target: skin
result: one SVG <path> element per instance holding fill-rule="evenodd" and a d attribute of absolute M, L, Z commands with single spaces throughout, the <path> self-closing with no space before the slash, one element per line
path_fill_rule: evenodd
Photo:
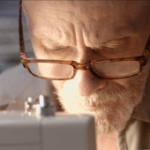
<path fill-rule="evenodd" d="M 83 64 L 95 59 L 101 60 L 108 59 L 123 58 L 141 56 L 144 50 L 150 31 L 150 21 L 149 16 L 148 1 L 77 1 L 60 1 L 62 2 L 54 1 L 26 1 L 24 8 L 28 22 L 31 38 L 36 56 L 39 59 L 69 60 L 73 60 Z M 110 81 L 107 79 L 97 79 L 89 70 L 83 71 L 79 70 L 73 80 L 55 81 L 52 82 L 58 92 L 65 88 L 65 86 L 70 85 L 76 88 L 76 94 L 80 96 L 89 96 L 99 90 L 101 90 L 107 87 L 107 83 L 113 84 L 114 83 L 126 89 L 130 88 L 131 84 L 128 84 L 133 80 L 138 80 L 143 77 L 141 87 L 143 90 L 148 70 L 145 68 L 141 76 L 123 79 L 115 79 Z M 111 133 L 105 136 L 98 136 L 97 141 L 98 147 L 106 150 L 111 149 L 118 149 L 117 142 L 116 133 Z M 140 102 L 142 95 L 142 91 L 136 103 Z M 111 148 L 107 146 L 111 144 Z M 90 109 L 90 105 L 89 107 L 86 109 Z"/>

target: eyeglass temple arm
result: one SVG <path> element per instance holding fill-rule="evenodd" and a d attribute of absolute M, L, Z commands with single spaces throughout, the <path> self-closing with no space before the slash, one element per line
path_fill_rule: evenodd
<path fill-rule="evenodd" d="M 145 50 L 146 48 L 150 53 L 150 34 L 147 42 Z"/>
<path fill-rule="evenodd" d="M 20 56 L 21 60 L 22 58 L 26 58 L 25 49 L 24 40 L 23 31 L 22 18 L 22 0 L 20 0 L 19 9 L 19 34 L 20 48 Z"/>
<path fill-rule="evenodd" d="M 145 66 L 147 63 L 149 59 L 150 55 L 150 34 L 145 48 L 145 51 L 142 57 L 141 62 L 142 66 Z"/>

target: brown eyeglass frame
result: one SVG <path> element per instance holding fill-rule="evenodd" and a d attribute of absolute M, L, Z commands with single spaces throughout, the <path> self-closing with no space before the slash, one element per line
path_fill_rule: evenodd
<path fill-rule="evenodd" d="M 101 61 L 99 60 L 93 60 L 87 63 L 83 64 L 81 64 L 75 61 L 71 61 L 57 60 L 52 60 L 40 59 L 26 58 L 25 49 L 24 38 L 23 33 L 22 16 L 22 0 L 20 0 L 19 11 L 19 32 L 20 50 L 20 58 L 23 65 L 33 76 L 40 78 L 51 80 L 68 80 L 74 78 L 74 77 L 79 69 L 82 70 L 90 70 L 92 74 L 96 76 L 96 77 L 100 79 L 104 78 L 109 79 L 121 79 L 130 77 L 135 76 L 141 73 L 142 71 L 143 66 L 145 66 L 146 65 L 150 55 L 150 36 L 149 36 L 144 52 L 142 56 L 126 58 L 114 59 L 108 59 L 100 62 L 113 62 L 130 61 L 138 61 L 140 64 L 140 70 L 137 74 L 131 75 L 124 77 L 113 78 L 111 77 L 104 77 L 100 76 L 96 73 L 92 67 L 95 61 Z M 48 78 L 40 76 L 37 75 L 32 72 L 27 63 L 51 63 L 49 62 L 54 63 L 65 64 L 72 65 L 74 69 L 73 75 L 69 78 L 61 78 L 57 79 L 53 78 Z"/>

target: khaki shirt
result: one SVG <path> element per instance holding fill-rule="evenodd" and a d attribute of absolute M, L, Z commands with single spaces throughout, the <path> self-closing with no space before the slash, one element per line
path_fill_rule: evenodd
<path fill-rule="evenodd" d="M 125 129 L 118 133 L 118 137 L 120 150 L 150 150 L 150 76 L 147 81 L 145 89 L 143 98 L 141 102 L 135 109 L 132 115 L 130 120 L 128 122 L 125 128 Z"/>
<path fill-rule="evenodd" d="M 16 100 L 23 101 L 28 100 L 26 99 L 30 96 L 32 97 L 37 96 L 40 94 L 51 96 L 52 100 L 54 99 L 51 88 L 50 83 L 45 80 L 40 79 L 36 78 L 29 74 L 29 72 L 20 65 L 18 65 L 18 66 L 7 71 L 1 74 L 0 75 L 0 105 L 6 102 L 5 101 L 5 100 L 10 103 Z M 141 102 L 135 109 L 133 113 L 124 130 L 118 133 L 118 138 L 120 150 L 150 150 L 150 77 L 148 78 L 143 98 Z M 15 109 L 19 110 L 22 109 L 20 105 L 16 105 Z M 11 109 L 11 104 L 10 107 L 7 107 Z"/>

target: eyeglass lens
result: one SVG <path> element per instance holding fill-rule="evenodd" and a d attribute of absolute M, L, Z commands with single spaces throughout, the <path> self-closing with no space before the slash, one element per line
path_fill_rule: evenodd
<path fill-rule="evenodd" d="M 66 64 L 50 63 L 28 63 L 28 65 L 30 69 L 32 72 L 33 73 L 39 76 L 41 76 L 47 78 L 57 78 L 55 79 L 63 78 L 61 79 L 66 78 L 70 78 L 72 76 L 74 69 L 71 65 Z"/>
<path fill-rule="evenodd" d="M 137 61 L 129 61 L 111 62 L 105 62 L 97 61 L 93 64 L 92 68 L 99 76 L 109 78 L 118 78 L 131 76 L 136 74 L 140 72 L 140 63 Z M 73 66 L 67 64 L 51 63 L 45 63 L 41 62 L 43 63 L 28 63 L 28 65 L 33 74 L 47 78 L 61 79 L 70 78 L 73 76 L 74 69 Z"/>
<path fill-rule="evenodd" d="M 131 76 L 138 73 L 139 71 L 140 73 L 140 63 L 137 61 L 128 61 L 112 62 L 98 62 L 98 61 L 94 63 L 93 68 L 96 73 L 103 77 L 118 78 L 124 77 Z"/>

